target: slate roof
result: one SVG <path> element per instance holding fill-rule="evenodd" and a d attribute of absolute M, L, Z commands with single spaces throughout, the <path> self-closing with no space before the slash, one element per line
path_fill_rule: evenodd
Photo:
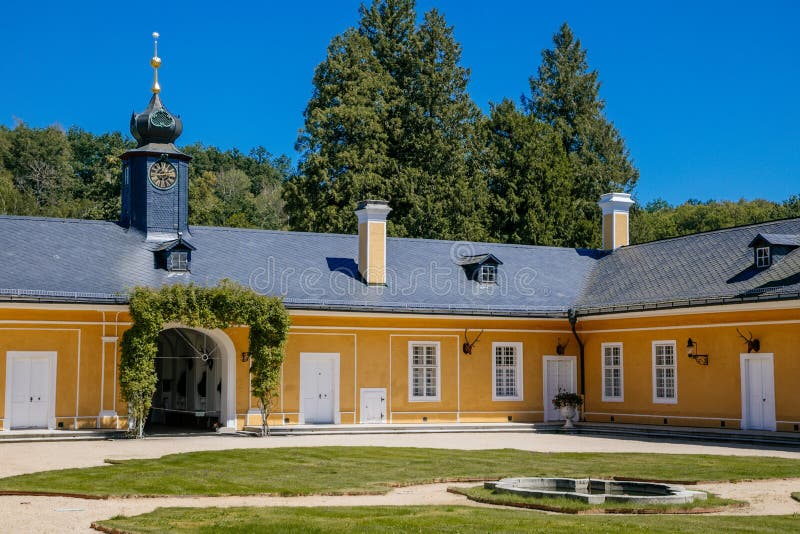
<path fill-rule="evenodd" d="M 788 219 L 691 235 L 621 248 L 599 260 L 590 277 L 589 282 L 577 303 L 577 308 L 585 313 L 635 307 L 650 308 L 665 305 L 676 306 L 707 303 L 716 303 L 771 298 L 800 298 L 800 249 L 794 249 L 767 268 L 755 269 L 753 251 L 748 246 L 757 234 L 800 234 L 800 219 Z"/>
<path fill-rule="evenodd" d="M 800 246 L 800 235 L 786 234 L 778 234 L 760 233 L 750 242 L 749 246 L 752 247 L 758 243 L 761 242 L 771 245 L 786 246 Z"/>
<path fill-rule="evenodd" d="M 183 237 L 194 246 L 190 273 L 177 273 L 155 268 L 153 252 L 160 247 L 158 243 L 145 243 L 143 235 L 110 222 L 24 217 L 0 216 L 0 298 L 105 302 L 126 302 L 125 292 L 138 284 L 154 287 L 172 283 L 216 284 L 220 279 L 229 278 L 265 294 L 283 296 L 287 307 L 392 311 L 420 311 L 507 315 L 562 315 L 568 311 L 585 284 L 598 252 L 560 248 L 393 238 L 387 239 L 387 263 L 388 283 L 386 287 L 365 286 L 357 270 L 358 236 L 207 227 L 191 227 L 191 235 Z M 496 284 L 482 284 L 467 279 L 464 268 L 456 263 L 457 258 L 478 253 L 491 253 L 504 261 Z"/>
<path fill-rule="evenodd" d="M 357 272 L 358 236 L 207 227 L 193 227 L 186 239 L 194 248 L 190 273 L 177 273 L 155 268 L 155 251 L 160 244 L 144 242 L 143 235 L 110 222 L 27 217 L 0 216 L 0 299 L 84 302 L 127 302 L 126 291 L 137 285 L 158 287 L 164 284 L 192 282 L 210 286 L 227 277 L 263 293 L 284 297 L 287 308 L 392 311 L 495 315 L 564 316 L 570 308 L 582 313 L 597 313 L 630 309 L 769 298 L 800 298 L 800 248 L 792 250 L 766 269 L 755 269 L 749 244 L 757 234 L 800 235 L 800 218 L 704 233 L 618 249 L 612 253 L 582 249 L 393 238 L 387 239 L 387 287 L 366 286 Z M 502 261 L 496 284 L 482 284 L 468 279 L 461 262 L 464 257 L 490 254 Z"/>

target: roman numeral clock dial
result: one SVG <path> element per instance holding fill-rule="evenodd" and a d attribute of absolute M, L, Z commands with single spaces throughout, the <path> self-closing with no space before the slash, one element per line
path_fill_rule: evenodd
<path fill-rule="evenodd" d="M 177 179 L 177 172 L 175 166 L 166 161 L 158 161 L 150 167 L 149 177 L 152 184 L 159 189 L 167 189 L 173 186 Z"/>

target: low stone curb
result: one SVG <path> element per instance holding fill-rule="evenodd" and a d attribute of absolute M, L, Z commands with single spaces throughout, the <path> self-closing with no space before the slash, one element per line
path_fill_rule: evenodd
<path fill-rule="evenodd" d="M 57 497 L 75 498 L 95 500 L 105 500 L 109 499 L 109 496 L 72 493 L 37 491 L 7 490 L 0 490 L 0 495 L 5 496 L 34 496 Z"/>
<path fill-rule="evenodd" d="M 595 508 L 583 510 L 572 510 L 535 503 L 517 502 L 518 503 L 506 502 L 502 503 L 492 499 L 468 495 L 459 488 L 447 488 L 447 492 L 465 497 L 469 500 L 483 504 L 501 507 L 512 507 L 537 510 L 555 513 L 573 515 L 593 515 L 614 514 L 637 515 L 697 515 L 719 513 L 731 508 L 741 508 L 747 504 L 734 504 L 722 507 L 696 508 L 685 510 L 676 509 L 672 511 L 640 509 L 612 508 Z"/>

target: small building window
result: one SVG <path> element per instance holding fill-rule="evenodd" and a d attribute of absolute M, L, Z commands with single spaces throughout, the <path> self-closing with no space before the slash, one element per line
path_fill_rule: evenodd
<path fill-rule="evenodd" d="M 496 283 L 496 266 L 484 264 L 485 265 L 481 265 L 480 274 L 480 283 Z"/>
<path fill-rule="evenodd" d="M 657 342 L 653 342 L 653 403 L 677 403 L 677 378 L 676 345 L 675 341 L 661 341 Z"/>
<path fill-rule="evenodd" d="M 759 247 L 755 249 L 756 261 L 756 268 L 762 268 L 770 266 L 770 247 Z"/>
<path fill-rule="evenodd" d="M 169 271 L 189 271 L 189 251 L 174 251 L 169 254 L 167 267 Z"/>
<path fill-rule="evenodd" d="M 522 379 L 523 375 L 522 370 L 522 343 L 493 343 L 493 375 L 494 379 L 493 400 L 522 400 Z"/>
<path fill-rule="evenodd" d="M 178 233 L 178 239 L 166 242 L 161 244 L 153 250 L 155 257 L 155 267 L 161 269 L 173 272 L 186 272 L 190 271 L 191 259 L 191 254 L 196 248 L 183 239 L 182 233 Z"/>
<path fill-rule="evenodd" d="M 503 262 L 490 253 L 465 256 L 456 258 L 456 263 L 464 268 L 467 279 L 483 284 L 485 283 L 492 284 L 498 283 L 498 268 Z"/>
<path fill-rule="evenodd" d="M 409 342 L 409 401 L 440 401 L 440 368 L 439 343 L 427 343 Z"/>
<path fill-rule="evenodd" d="M 623 401 L 623 348 L 621 343 L 604 343 L 602 346 L 602 364 L 603 386 L 602 401 L 620 402 Z"/>

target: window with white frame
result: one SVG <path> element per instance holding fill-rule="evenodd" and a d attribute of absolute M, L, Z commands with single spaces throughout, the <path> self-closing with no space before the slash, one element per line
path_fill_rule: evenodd
<path fill-rule="evenodd" d="M 480 281 L 483 283 L 496 283 L 496 265 L 482 265 L 480 273 Z"/>
<path fill-rule="evenodd" d="M 522 343 L 493 343 L 493 400 L 523 400 L 522 381 Z"/>
<path fill-rule="evenodd" d="M 189 271 L 189 260 L 188 255 L 190 254 L 186 251 L 174 251 L 169 254 L 168 261 L 168 271 Z"/>
<path fill-rule="evenodd" d="M 409 342 L 409 401 L 440 401 L 440 368 L 439 343 L 431 343 Z"/>
<path fill-rule="evenodd" d="M 623 348 L 621 343 L 604 343 L 602 346 L 602 364 L 603 386 L 602 401 L 623 401 Z"/>
<path fill-rule="evenodd" d="M 676 343 L 673 341 L 661 341 L 657 342 L 653 342 L 653 403 L 677 403 L 677 379 L 676 356 Z"/>
<path fill-rule="evenodd" d="M 770 264 L 770 247 L 757 247 L 756 250 L 756 267 L 759 268 L 768 267 Z"/>

